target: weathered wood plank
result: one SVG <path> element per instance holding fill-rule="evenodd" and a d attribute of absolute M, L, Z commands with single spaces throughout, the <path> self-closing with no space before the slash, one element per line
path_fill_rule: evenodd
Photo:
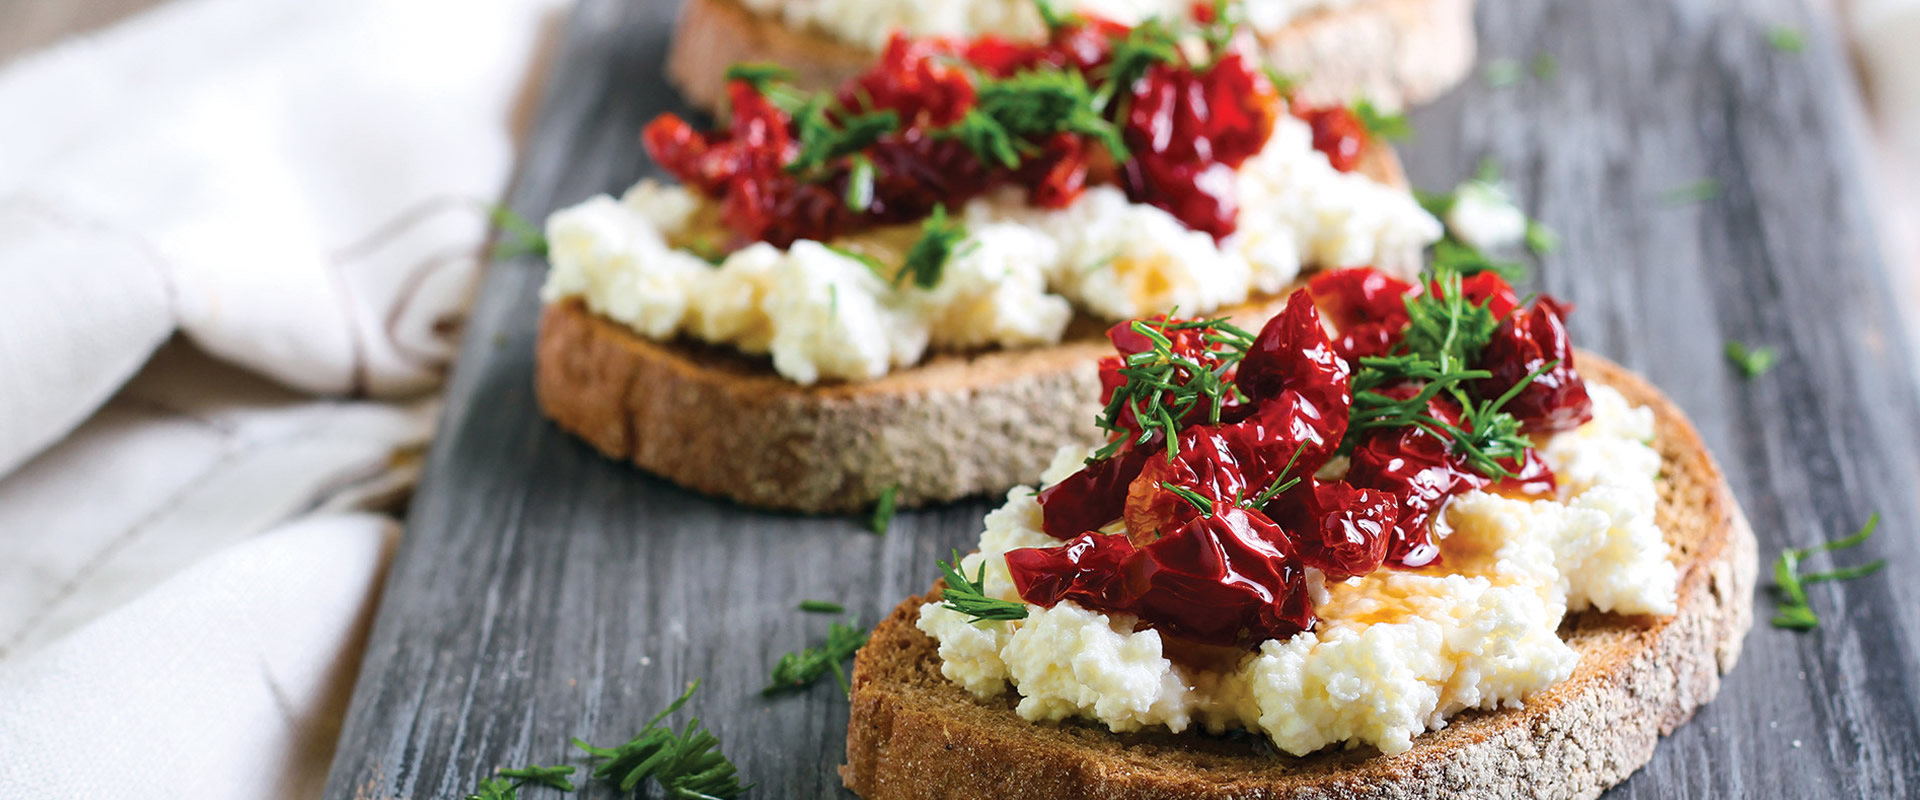
<path fill-rule="evenodd" d="M 1442 188 L 1490 155 L 1565 240 L 1535 283 L 1580 305 L 1571 322 L 1578 340 L 1647 373 L 1691 413 L 1726 467 L 1767 553 L 1849 530 L 1879 509 L 1883 534 L 1857 557 L 1890 556 L 1899 571 L 1916 557 L 1920 455 L 1914 384 L 1873 243 L 1842 59 L 1830 31 L 1810 27 L 1806 54 L 1776 52 L 1764 36 L 1773 25 L 1816 22 L 1793 0 L 1543 0 L 1486 4 L 1479 17 L 1487 57 L 1555 57 L 1559 75 L 1499 90 L 1474 82 L 1414 117 L 1420 137 L 1404 149 L 1417 184 Z M 800 598 L 836 599 L 868 622 L 932 578 L 934 559 L 974 538 L 985 500 L 901 516 L 887 537 L 867 535 L 857 521 L 758 514 L 688 494 L 601 459 L 540 420 L 529 389 L 539 264 L 499 264 L 486 280 L 407 539 L 395 562 L 330 782 L 329 798 L 458 797 L 494 767 L 568 759 L 567 737 L 619 740 L 695 677 L 707 680 L 694 704 L 764 797 L 847 797 L 838 784 L 846 703 L 828 686 L 769 702 L 756 694 L 777 655 L 818 640 L 827 620 L 792 610 Z M 1897 573 L 1811 591 L 1827 623 L 1809 635 L 1757 627 L 1719 700 L 1662 745 L 1653 763 L 1610 797 L 1905 797 L 1920 792 L 1920 713 L 1914 674 L 1920 588 Z M 659 72 L 672 4 L 582 0 L 511 202 L 531 218 L 599 191 L 619 190 L 644 171 L 634 132 L 656 111 L 678 107 Z M 1742 381 L 1719 354 L 1728 339 L 1779 347 L 1781 366 L 1757 381 Z M 1702 178 L 1718 182 L 1716 199 L 1675 206 L 1662 193 Z"/>

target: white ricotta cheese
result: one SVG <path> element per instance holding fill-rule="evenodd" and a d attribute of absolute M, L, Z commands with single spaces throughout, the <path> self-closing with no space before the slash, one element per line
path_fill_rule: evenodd
<path fill-rule="evenodd" d="M 932 36 L 974 37 L 989 34 L 1020 40 L 1035 40 L 1045 36 L 1045 27 L 1031 0 L 742 0 L 748 8 L 782 21 L 787 26 L 811 31 L 878 51 L 893 31 L 900 30 L 917 37 Z M 1192 6 L 1187 0 L 1068 0 L 1059 6 L 1134 26 L 1151 17 L 1174 19 L 1189 16 Z M 1276 31 L 1309 12 L 1352 4 L 1356 0 L 1248 0 L 1245 4 L 1246 25 L 1261 33 Z"/>
<path fill-rule="evenodd" d="M 1308 124 L 1283 115 L 1266 147 L 1235 174 L 1240 211 L 1238 232 L 1218 243 L 1156 207 L 1130 202 L 1116 186 L 1095 186 L 1062 210 L 1035 208 L 1014 188 L 970 201 L 960 212 L 970 235 L 930 289 L 901 283 L 822 243 L 801 240 L 784 251 L 760 243 L 734 252 L 716 267 L 669 242 L 696 239 L 697 219 L 713 217 L 711 203 L 683 188 L 642 180 L 619 201 L 603 195 L 557 213 L 549 220 L 551 270 L 542 296 L 551 301 L 579 295 L 591 309 L 658 340 L 683 334 L 773 357 L 776 371 L 797 382 L 871 379 L 919 361 L 929 348 L 1022 347 L 1059 342 L 1076 306 L 1113 321 L 1178 310 L 1192 316 L 1245 301 L 1252 292 L 1276 293 L 1297 276 L 1303 264 L 1338 267 L 1372 264 L 1411 273 L 1424 246 L 1441 236 L 1440 225 L 1406 194 L 1356 174 L 1338 173 L 1312 145 Z M 897 263 L 913 230 L 873 231 L 831 243 Z"/>
<path fill-rule="evenodd" d="M 1027 620 L 975 624 L 935 603 L 922 607 L 918 627 L 939 641 L 943 675 L 984 698 L 1012 689 L 1021 697 L 1015 711 L 1030 720 L 1092 719 L 1120 732 L 1159 724 L 1177 732 L 1198 723 L 1211 732 L 1240 727 L 1266 734 L 1281 750 L 1302 755 L 1333 745 L 1371 745 L 1389 754 L 1405 751 L 1416 737 L 1463 709 L 1510 707 L 1572 675 L 1578 655 L 1556 635 L 1565 612 L 1589 608 L 1627 613 L 1673 613 L 1677 575 L 1653 513 L 1659 457 L 1646 442 L 1653 430 L 1650 411 L 1631 407 L 1617 391 L 1589 383 L 1595 402 L 1595 420 L 1551 439 L 1542 451 L 1563 478 L 1560 499 L 1525 501 L 1483 492 L 1469 492 L 1451 500 L 1438 527 L 1446 573 L 1385 570 L 1333 585 L 1317 579 L 1313 599 L 1320 621 L 1315 630 L 1264 643 L 1231 670 L 1195 671 L 1167 658 L 1157 631 L 1133 631 L 1135 620 L 1062 603 L 1050 609 L 1030 606 Z M 1011 491 L 1006 504 L 987 516 L 979 551 L 963 560 L 969 575 L 985 564 L 987 595 L 1018 600 L 1004 568 L 1006 550 L 1060 545 L 1040 531 L 1041 513 L 1032 490 Z M 1056 456 L 1044 483 L 1065 478 L 1086 454 L 1069 447 Z"/>

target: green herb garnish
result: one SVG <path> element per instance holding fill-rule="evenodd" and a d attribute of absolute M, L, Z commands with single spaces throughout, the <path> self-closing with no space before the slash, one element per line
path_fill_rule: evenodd
<path fill-rule="evenodd" d="M 697 680 L 675 701 L 648 722 L 641 732 L 624 744 L 610 748 L 594 747 L 575 737 L 573 744 L 601 763 L 592 772 L 593 777 L 614 782 L 623 793 L 631 793 L 644 780 L 652 778 L 670 798 L 727 800 L 738 796 L 752 787 L 739 784 L 736 767 L 723 754 L 714 750 L 718 743 L 718 738 L 702 727 L 698 718 L 691 719 L 680 733 L 658 725 L 664 718 L 684 706 L 700 684 Z"/>
<path fill-rule="evenodd" d="M 1548 53 L 1542 53 L 1535 56 L 1530 63 L 1529 69 L 1536 78 L 1543 80 L 1549 80 L 1557 76 L 1559 69 L 1559 63 L 1553 55 Z"/>
<path fill-rule="evenodd" d="M 730 65 L 723 73 L 726 81 L 744 80 L 753 85 L 756 90 L 764 93 L 769 84 L 777 82 L 791 82 L 794 77 L 793 71 L 783 65 L 766 62 L 741 62 Z"/>
<path fill-rule="evenodd" d="M 1079 14 L 1060 11 L 1051 0 L 1033 0 L 1036 10 L 1049 31 L 1056 31 L 1064 27 L 1081 23 L 1082 19 Z"/>
<path fill-rule="evenodd" d="M 1252 504 L 1243 504 L 1245 507 L 1262 510 L 1276 497 L 1301 482 L 1300 477 L 1285 479 L 1304 450 L 1307 442 L 1302 441 L 1269 486 L 1253 499 Z"/>
<path fill-rule="evenodd" d="M 823 244 L 824 248 L 836 254 L 851 260 L 857 261 L 877 275 L 884 275 L 886 270 L 885 265 L 876 258 L 870 255 L 854 251 L 837 245 Z"/>
<path fill-rule="evenodd" d="M 974 579 L 968 580 L 958 567 L 962 560 L 958 552 L 954 549 L 951 563 L 944 561 L 937 562 L 946 585 L 942 595 L 943 606 L 971 618 L 971 622 L 1017 620 L 1026 618 L 1028 611 L 1024 603 L 1001 600 L 987 596 L 984 592 L 984 573 L 987 565 L 982 563 Z"/>
<path fill-rule="evenodd" d="M 949 218 L 944 205 L 936 205 L 933 211 L 923 223 L 921 236 L 909 249 L 901 269 L 895 274 L 892 282 L 897 285 L 910 277 L 915 286 L 930 290 L 939 283 L 945 265 L 952 258 L 965 253 L 960 246 L 968 237 L 967 227 L 960 220 Z"/>
<path fill-rule="evenodd" d="M 1211 500 L 1188 487 L 1178 485 L 1163 481 L 1158 485 L 1163 489 L 1178 496 L 1190 503 L 1203 518 L 1211 518 L 1213 514 L 1213 504 Z"/>
<path fill-rule="evenodd" d="M 1491 60 L 1483 67 L 1482 72 L 1483 77 L 1488 86 L 1495 88 L 1505 88 L 1519 83 L 1524 77 L 1523 69 L 1519 63 L 1512 59 L 1501 58 Z"/>
<path fill-rule="evenodd" d="M 803 600 L 798 605 L 799 610 L 810 613 L 824 613 L 837 614 L 844 613 L 845 609 L 841 604 L 835 603 L 829 601 Z"/>
<path fill-rule="evenodd" d="M 1408 139 L 1412 136 L 1412 129 L 1404 114 L 1383 112 L 1378 109 L 1368 100 L 1362 99 L 1354 104 L 1352 109 L 1358 119 L 1371 135 L 1376 138 L 1396 141 Z"/>
<path fill-rule="evenodd" d="M 529 766 L 524 768 L 498 770 L 498 777 L 483 780 L 479 785 L 476 792 L 466 796 L 466 800 L 517 800 L 519 787 L 529 784 L 534 784 L 569 792 L 576 787 L 566 778 L 577 770 L 572 766 Z"/>
<path fill-rule="evenodd" d="M 1545 224 L 1537 221 L 1529 219 L 1526 227 L 1524 239 L 1527 248 L 1537 257 L 1543 257 L 1552 253 L 1558 249 L 1560 242 L 1558 234 Z"/>
<path fill-rule="evenodd" d="M 847 117 L 836 124 L 825 110 L 821 95 L 817 95 L 795 118 L 798 134 L 798 151 L 784 168 L 789 174 L 803 175 L 817 172 L 832 162 L 861 152 L 899 127 L 899 115 L 893 110 L 873 111 Z"/>
<path fill-rule="evenodd" d="M 901 487 L 897 484 L 893 484 L 882 489 L 869 520 L 869 527 L 876 534 L 882 535 L 886 534 L 896 513 L 897 497 Z"/>
<path fill-rule="evenodd" d="M 1662 193 L 1662 197 L 1668 205 L 1684 205 L 1708 201 L 1718 197 L 1720 187 L 1716 180 L 1703 179 L 1671 188 Z"/>
<path fill-rule="evenodd" d="M 851 695 L 842 663 L 853 656 L 867 642 L 868 632 L 851 626 L 857 625 L 857 619 L 850 619 L 848 624 L 831 623 L 825 644 L 818 648 L 807 647 L 797 652 L 784 654 L 773 668 L 769 684 L 761 693 L 768 696 L 803 689 L 810 686 L 829 670 L 833 672 L 844 692 Z"/>
<path fill-rule="evenodd" d="M 1131 329 L 1149 340 L 1152 349 L 1128 356 L 1118 373 L 1126 382 L 1116 388 L 1096 423 L 1111 434 L 1130 430 L 1120 422 L 1129 411 L 1140 430 L 1133 444 L 1146 444 L 1157 434 L 1163 437 L 1169 461 L 1177 454 L 1179 430 L 1192 412 L 1204 409 L 1208 424 L 1218 424 L 1222 409 L 1229 399 L 1242 397 L 1237 387 L 1224 375 L 1244 357 L 1255 336 L 1221 319 L 1153 322 L 1138 319 L 1130 323 Z M 1208 329 L 1205 339 L 1210 357 L 1219 363 L 1211 367 L 1172 351 L 1172 341 L 1164 333 L 1187 329 Z M 1122 438 L 1111 441 L 1090 457 L 1091 463 L 1117 454 L 1128 440 Z"/>
<path fill-rule="evenodd" d="M 1817 627 L 1819 620 L 1809 605 L 1804 586 L 1811 583 L 1854 579 L 1873 574 L 1885 567 L 1885 559 L 1879 559 L 1863 565 L 1803 575 L 1799 573 L 1800 562 L 1812 554 L 1850 548 L 1865 542 L 1876 529 L 1879 518 L 1877 512 L 1872 514 L 1864 527 L 1850 536 L 1804 548 L 1788 548 L 1782 551 L 1774 566 L 1774 576 L 1780 599 L 1772 624 L 1777 627 L 1803 631 Z"/>
<path fill-rule="evenodd" d="M 489 211 L 490 223 L 502 232 L 502 237 L 495 243 L 490 253 L 492 259 L 498 261 L 511 260 L 524 256 L 547 257 L 549 250 L 549 242 L 540 228 L 510 208 L 504 205 L 495 205 Z"/>
<path fill-rule="evenodd" d="M 1778 358 L 1776 350 L 1768 345 L 1750 348 L 1738 341 L 1728 341 L 1725 350 L 1726 358 L 1735 365 L 1745 378 L 1752 379 L 1764 374 L 1776 365 Z"/>
<path fill-rule="evenodd" d="M 1804 34 L 1796 28 L 1785 26 L 1771 28 L 1767 35 L 1767 40 L 1772 47 L 1780 52 L 1796 54 L 1804 51 Z"/>

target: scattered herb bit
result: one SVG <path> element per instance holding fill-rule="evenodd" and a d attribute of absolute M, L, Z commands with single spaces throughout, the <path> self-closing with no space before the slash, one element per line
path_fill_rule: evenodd
<path fill-rule="evenodd" d="M 709 263 L 717 266 L 725 262 L 727 254 L 720 247 L 716 245 L 707 236 L 697 236 L 686 244 L 685 249 Z"/>
<path fill-rule="evenodd" d="M 1353 107 L 1355 115 L 1372 136 L 1376 138 L 1397 141 L 1409 139 L 1412 135 L 1412 129 L 1404 114 L 1396 113 L 1385 113 L 1375 108 L 1370 101 L 1364 99 L 1357 102 Z"/>
<path fill-rule="evenodd" d="M 832 623 L 824 645 L 818 648 L 807 647 L 797 652 L 783 655 L 773 668 L 769 684 L 761 693 L 769 696 L 809 687 L 828 671 L 834 672 L 844 693 L 851 694 L 841 662 L 852 657 L 866 643 L 868 636 L 866 631 L 851 626 L 857 625 L 857 619 L 849 619 L 848 624 Z"/>
<path fill-rule="evenodd" d="M 1025 604 L 988 597 L 984 593 L 984 574 L 986 565 L 982 563 L 974 579 L 968 580 L 958 567 L 962 560 L 958 552 L 954 549 L 951 563 L 944 561 L 937 562 L 946 583 L 942 598 L 945 607 L 972 618 L 971 622 L 1016 620 L 1025 618 L 1028 612 Z"/>
<path fill-rule="evenodd" d="M 545 258 L 549 251 L 549 244 L 544 232 L 528 220 L 507 206 L 498 205 L 491 208 L 489 214 L 490 223 L 503 234 L 490 251 L 492 259 L 498 261 L 510 260 L 526 256 Z"/>
<path fill-rule="evenodd" d="M 949 260 L 967 252 L 960 246 L 967 241 L 968 232 L 964 223 L 957 219 L 950 219 L 943 204 L 936 205 L 932 213 L 923 223 L 921 235 L 908 251 L 901 269 L 894 274 L 893 282 L 896 286 L 909 276 L 917 287 L 930 290 L 939 283 L 944 267 Z"/>
<path fill-rule="evenodd" d="M 1210 56 L 1216 60 L 1222 57 L 1227 51 L 1243 14 L 1241 4 L 1232 0 L 1213 0 L 1210 18 L 1204 25 L 1201 32 L 1203 40 L 1207 43 Z"/>
<path fill-rule="evenodd" d="M 1778 355 L 1775 349 L 1769 346 L 1762 346 L 1751 348 L 1738 341 L 1729 341 L 1725 349 L 1725 356 L 1735 365 L 1745 378 L 1751 379 L 1761 376 L 1775 366 L 1778 360 Z"/>
<path fill-rule="evenodd" d="M 849 160 L 851 166 L 844 198 L 847 207 L 852 211 L 865 212 L 870 208 L 874 199 L 875 187 L 875 167 L 871 159 L 863 153 L 856 153 Z"/>
<path fill-rule="evenodd" d="M 844 613 L 845 609 L 841 604 L 835 603 L 829 601 L 803 600 L 798 605 L 799 610 L 810 613 L 822 613 L 837 614 Z"/>
<path fill-rule="evenodd" d="M 893 110 L 873 111 L 846 117 L 837 124 L 826 113 L 824 95 L 817 95 L 795 118 L 798 134 L 798 151 L 783 169 L 790 174 L 803 175 L 817 173 L 831 162 L 859 153 L 899 127 L 899 115 Z"/>
<path fill-rule="evenodd" d="M 1276 67 L 1271 64 L 1265 64 L 1261 67 L 1278 94 L 1283 97 L 1290 97 L 1300 80 L 1297 76 L 1287 74 L 1282 72 Z"/>
<path fill-rule="evenodd" d="M 1526 228 L 1524 239 L 1527 249 L 1537 257 L 1543 257 L 1552 253 L 1558 249 L 1560 242 L 1558 234 L 1545 224 L 1529 218 Z"/>
<path fill-rule="evenodd" d="M 567 776 L 573 775 L 577 769 L 573 766 L 543 766 L 531 765 L 526 767 L 515 769 L 499 769 L 498 774 L 503 777 L 515 779 L 529 783 L 569 792 L 574 790 L 574 786 Z"/>
<path fill-rule="evenodd" d="M 1712 179 L 1703 179 L 1666 190 L 1662 195 L 1667 204 L 1675 206 L 1703 202 L 1713 199 L 1718 196 L 1720 185 Z"/>
<path fill-rule="evenodd" d="M 1190 503 L 1203 518 L 1211 518 L 1213 511 L 1212 501 L 1191 488 L 1163 481 L 1159 484 L 1161 488 L 1178 496 Z"/>
<path fill-rule="evenodd" d="M 779 64 L 764 62 L 740 62 L 731 65 L 725 71 L 724 76 L 727 81 L 744 80 L 753 85 L 757 90 L 764 91 L 768 84 L 776 82 L 791 82 L 795 76 L 792 70 Z"/>
<path fill-rule="evenodd" d="M 1548 53 L 1542 53 L 1535 56 L 1530 63 L 1529 68 L 1535 77 L 1542 80 L 1549 80 L 1557 76 L 1559 71 L 1559 64 L 1556 58 Z"/>
<path fill-rule="evenodd" d="M 835 245 L 825 244 L 825 248 L 843 257 L 859 262 L 877 275 L 885 275 L 885 265 L 873 256 Z"/>
<path fill-rule="evenodd" d="M 1515 59 L 1492 59 L 1483 67 L 1482 74 L 1484 79 L 1488 86 L 1495 88 L 1506 88 L 1517 84 L 1523 79 L 1524 75 L 1521 65 Z"/>
<path fill-rule="evenodd" d="M 1430 214 L 1438 218 L 1444 218 L 1451 209 L 1457 200 L 1456 193 L 1450 192 L 1445 193 L 1424 191 L 1416 188 L 1412 191 L 1418 203 Z"/>
<path fill-rule="evenodd" d="M 481 781 L 475 792 L 467 795 L 465 800 L 518 800 L 518 788 L 520 784 L 503 778 L 488 778 Z"/>
<path fill-rule="evenodd" d="M 1776 50 L 1786 53 L 1797 54 L 1803 51 L 1805 43 L 1803 34 L 1799 29 L 1787 26 L 1779 26 L 1771 29 L 1767 35 L 1768 42 Z"/>
<path fill-rule="evenodd" d="M 1774 576 L 1779 595 L 1779 602 L 1772 624 L 1777 627 L 1803 631 L 1817 627 L 1819 620 L 1809 605 L 1804 586 L 1814 582 L 1848 580 L 1873 574 L 1885 567 L 1885 559 L 1879 559 L 1863 565 L 1803 575 L 1799 573 L 1800 561 L 1815 553 L 1851 548 L 1865 542 L 1878 526 L 1878 512 L 1872 514 L 1864 527 L 1852 535 L 1805 548 L 1788 548 L 1782 551 L 1774 566 Z"/>
<path fill-rule="evenodd" d="M 882 488 L 869 522 L 870 529 L 876 534 L 882 535 L 886 534 L 896 513 L 896 504 L 900 486 L 896 484 Z"/>
<path fill-rule="evenodd" d="M 1080 23 L 1082 19 L 1078 14 L 1060 11 L 1051 0 L 1034 0 L 1035 7 L 1049 31 L 1056 31 L 1061 28 Z"/>
<path fill-rule="evenodd" d="M 592 772 L 593 777 L 614 782 L 623 793 L 630 793 L 645 779 L 652 778 L 669 798 L 709 798 L 724 800 L 737 797 L 751 787 L 739 784 L 736 767 L 723 754 L 714 750 L 719 739 L 702 727 L 698 718 L 691 719 L 680 733 L 658 725 L 664 718 L 682 707 L 700 685 L 696 680 L 680 697 L 647 723 L 640 733 L 624 744 L 610 748 L 595 747 L 575 738 L 573 744 L 596 760 L 604 760 Z"/>
<path fill-rule="evenodd" d="M 1128 89 L 1154 64 L 1180 61 L 1184 59 L 1180 45 L 1180 36 L 1170 29 L 1157 17 L 1150 17 L 1127 33 L 1126 38 L 1113 45 L 1104 80 L 1094 98 L 1097 110 L 1105 112 L 1114 101 L 1125 97 Z"/>
<path fill-rule="evenodd" d="M 1297 460 L 1304 451 L 1307 442 L 1302 441 L 1270 485 L 1258 495 L 1254 499 L 1250 504 L 1244 504 L 1246 507 L 1263 510 L 1271 501 L 1275 497 L 1285 492 L 1302 481 L 1298 476 L 1282 481 L 1292 469 Z"/>

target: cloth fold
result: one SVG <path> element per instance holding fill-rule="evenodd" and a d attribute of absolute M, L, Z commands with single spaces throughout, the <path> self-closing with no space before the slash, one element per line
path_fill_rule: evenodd
<path fill-rule="evenodd" d="M 536 51 L 558 5 L 554 0 L 336 0 L 320 3 L 176 0 L 94 36 L 74 40 L 0 69 L 0 323 L 0 721 L 0 797 L 311 797 L 319 794 L 395 523 L 355 509 L 389 506 L 411 485 L 438 409 L 429 395 L 447 369 L 480 264 L 488 209 L 513 166 L 512 122 Z"/>

